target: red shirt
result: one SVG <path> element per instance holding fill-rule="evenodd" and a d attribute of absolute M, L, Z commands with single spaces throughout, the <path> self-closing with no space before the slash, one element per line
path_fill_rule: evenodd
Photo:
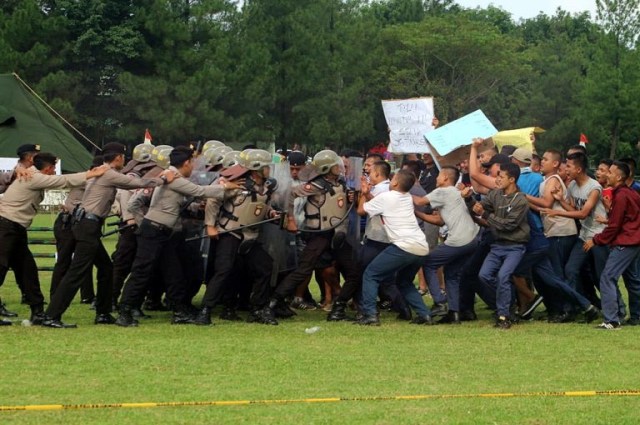
<path fill-rule="evenodd" d="M 624 246 L 629 246 L 640 245 L 640 195 L 626 185 L 621 185 L 614 188 L 611 208 L 607 227 L 600 233 L 593 237 L 593 242 L 597 245 Z"/>

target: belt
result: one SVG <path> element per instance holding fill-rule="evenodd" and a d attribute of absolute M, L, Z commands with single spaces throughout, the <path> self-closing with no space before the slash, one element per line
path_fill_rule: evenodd
<path fill-rule="evenodd" d="M 85 213 L 83 217 L 85 219 L 97 222 L 101 224 L 104 222 L 104 218 L 103 218 L 91 213 Z"/>
<path fill-rule="evenodd" d="M 1 216 L 0 217 L 0 221 L 9 224 L 16 226 L 21 226 L 19 227 L 24 228 L 24 226 L 23 226 L 18 223 L 8 219 Z"/>
<path fill-rule="evenodd" d="M 172 228 L 163 224 L 147 219 L 144 220 L 151 226 L 162 231 L 172 231 Z"/>

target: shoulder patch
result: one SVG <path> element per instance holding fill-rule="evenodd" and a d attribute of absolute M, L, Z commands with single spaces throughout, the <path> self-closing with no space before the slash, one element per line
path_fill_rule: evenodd
<path fill-rule="evenodd" d="M 304 185 L 304 189 L 308 191 L 310 191 L 312 188 L 311 184 L 308 183 Z"/>

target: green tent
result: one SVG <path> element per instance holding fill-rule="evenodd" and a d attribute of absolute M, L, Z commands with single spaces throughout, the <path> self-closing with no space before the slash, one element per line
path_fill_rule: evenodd
<path fill-rule="evenodd" d="M 63 171 L 76 172 L 87 170 L 92 160 L 92 155 L 63 125 L 60 121 L 51 114 L 45 105 L 26 89 L 20 81 L 13 74 L 1 74 L 0 79 L 0 157 L 16 157 L 17 148 L 21 145 L 29 143 L 40 145 L 43 152 L 49 152 L 60 158 Z"/>

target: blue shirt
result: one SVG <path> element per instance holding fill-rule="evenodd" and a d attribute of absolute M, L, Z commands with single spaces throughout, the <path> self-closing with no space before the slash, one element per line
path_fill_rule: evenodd
<path fill-rule="evenodd" d="M 549 245 L 544 236 L 543 226 L 542 221 L 538 213 L 530 209 L 527 216 L 530 229 L 530 239 L 527 248 L 529 251 L 533 251 Z M 521 168 L 521 172 L 517 184 L 520 190 L 524 193 L 532 196 L 539 197 L 540 195 L 539 188 L 544 179 L 540 174 L 532 172 L 530 168 L 526 167 L 527 168 Z"/>

